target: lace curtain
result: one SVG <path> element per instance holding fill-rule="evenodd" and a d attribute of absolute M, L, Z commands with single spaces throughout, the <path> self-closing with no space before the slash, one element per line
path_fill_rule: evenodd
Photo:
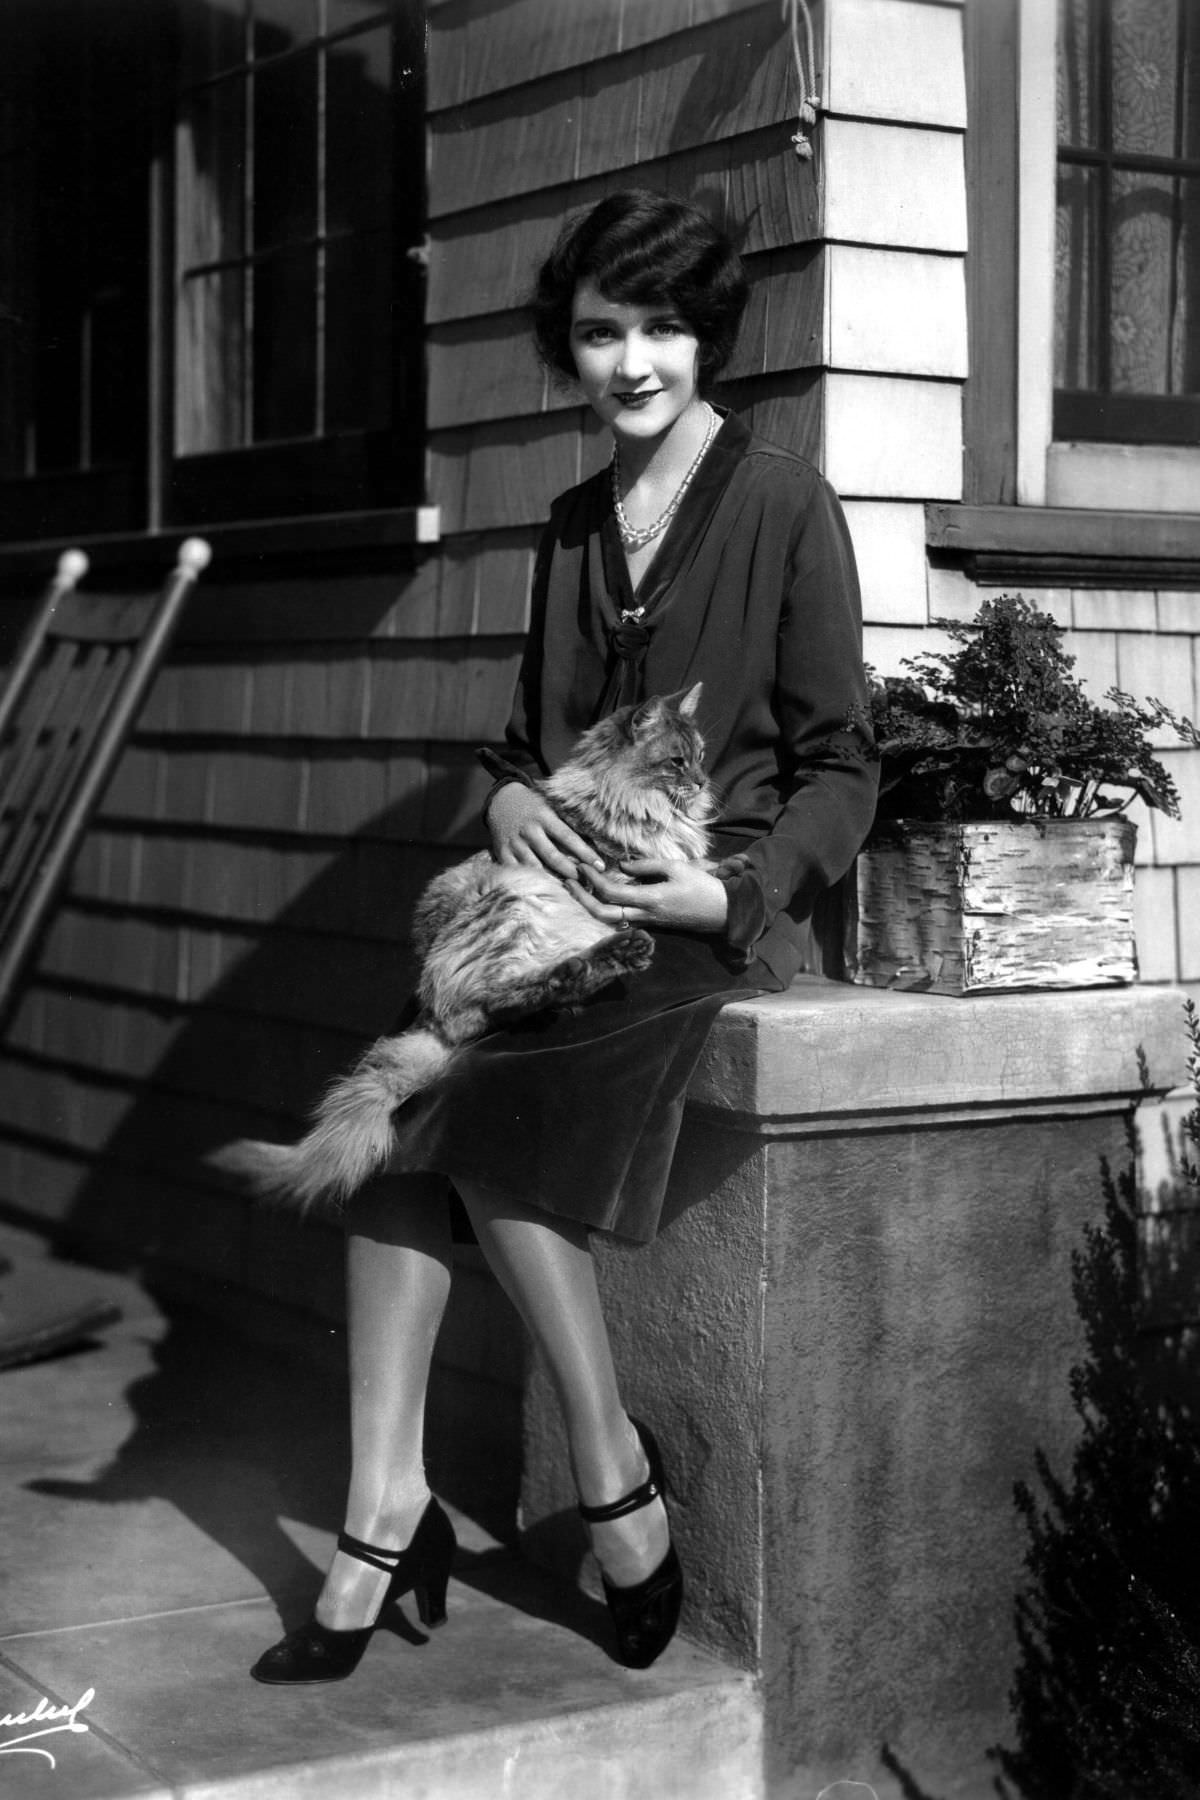
<path fill-rule="evenodd" d="M 1059 0 L 1057 90 L 1059 169 L 1057 214 L 1055 386 L 1143 395 L 1178 395 L 1200 390 L 1200 0 Z"/>

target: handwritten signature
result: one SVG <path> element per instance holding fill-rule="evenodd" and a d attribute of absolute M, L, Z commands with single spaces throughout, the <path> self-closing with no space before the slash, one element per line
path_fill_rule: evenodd
<path fill-rule="evenodd" d="M 28 1712 L 8 1713 L 0 1717 L 0 1728 L 37 1724 L 39 1728 L 0 1744 L 0 1755 L 17 1753 L 40 1755 L 47 1759 L 52 1769 L 57 1766 L 55 1757 L 49 1750 L 31 1743 L 31 1739 L 40 1738 L 60 1732 L 88 1733 L 88 1725 L 79 1721 L 78 1716 L 95 1698 L 95 1688 L 88 1688 L 73 1706 L 53 1706 L 45 1696 Z"/>

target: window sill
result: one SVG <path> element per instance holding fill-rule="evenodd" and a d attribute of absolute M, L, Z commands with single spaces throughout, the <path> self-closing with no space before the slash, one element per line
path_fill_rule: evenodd
<path fill-rule="evenodd" d="M 1200 449 L 1193 445 L 1055 442 L 1047 448 L 1045 503 L 1056 508 L 1112 509 L 1153 513 L 1188 513 L 1195 510 L 1196 497 L 1200 494 Z"/>
<path fill-rule="evenodd" d="M 114 570 L 160 574 L 178 545 L 189 536 L 201 536 L 212 548 L 214 576 L 230 569 L 290 562 L 296 558 L 373 556 L 440 541 L 439 508 L 420 506 L 361 512 L 207 525 L 192 532 L 181 526 L 158 532 L 61 537 L 34 542 L 0 544 L 0 581 L 31 574 L 50 576 L 58 554 L 66 547 L 82 549 L 88 556 L 92 574 Z"/>
<path fill-rule="evenodd" d="M 926 543 L 938 560 L 955 563 L 982 585 L 998 586 L 1010 582 L 1038 586 L 1125 588 L 1200 588 L 1200 514 L 1046 507 L 929 503 L 926 507 Z"/>

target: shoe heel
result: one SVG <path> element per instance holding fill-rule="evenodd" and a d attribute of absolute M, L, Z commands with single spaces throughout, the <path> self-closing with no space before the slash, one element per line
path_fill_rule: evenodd
<path fill-rule="evenodd" d="M 420 1622 L 428 1629 L 434 1629 L 447 1623 L 447 1596 L 449 1573 L 448 1569 L 440 1572 L 434 1577 L 417 1584 L 413 1590 Z"/>
<path fill-rule="evenodd" d="M 434 1501 L 427 1516 L 426 1535 L 423 1550 L 421 1571 L 411 1586 L 421 1623 L 429 1629 L 443 1625 L 447 1619 L 446 1599 L 452 1564 L 457 1547 L 456 1537 L 450 1521 L 440 1506 Z"/>

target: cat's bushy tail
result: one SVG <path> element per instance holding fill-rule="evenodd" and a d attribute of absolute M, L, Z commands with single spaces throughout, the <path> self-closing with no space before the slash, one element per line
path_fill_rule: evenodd
<path fill-rule="evenodd" d="M 322 1201 L 343 1203 L 387 1162 L 393 1148 L 392 1113 L 406 1100 L 432 1082 L 444 1069 L 454 1051 L 436 1032 L 419 1025 L 402 1034 L 378 1039 L 353 1070 L 335 1081 L 318 1106 L 311 1130 L 293 1146 L 246 1139 L 231 1143 L 209 1156 L 210 1163 L 244 1182 L 263 1198 L 299 1204 L 302 1211 Z"/>

